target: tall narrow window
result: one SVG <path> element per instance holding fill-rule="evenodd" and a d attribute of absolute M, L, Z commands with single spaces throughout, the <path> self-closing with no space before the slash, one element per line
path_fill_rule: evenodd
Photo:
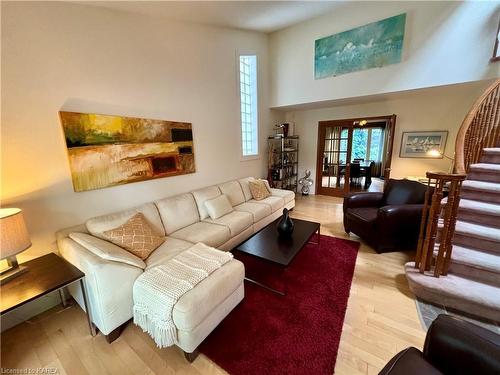
<path fill-rule="evenodd" d="M 239 62 L 240 98 L 241 128 L 242 155 L 245 157 L 258 155 L 258 118 L 257 95 L 257 57 L 254 55 L 239 55 Z"/>

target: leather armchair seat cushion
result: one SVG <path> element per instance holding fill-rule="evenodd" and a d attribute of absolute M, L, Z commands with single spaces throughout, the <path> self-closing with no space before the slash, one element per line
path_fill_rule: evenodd
<path fill-rule="evenodd" d="M 235 211 L 247 212 L 253 215 L 253 222 L 256 223 L 268 216 L 272 214 L 272 208 L 268 205 L 249 202 L 246 202 L 234 207 Z"/>
<path fill-rule="evenodd" d="M 192 330 L 202 323 L 208 315 L 237 289 L 243 282 L 245 272 L 243 264 L 237 260 L 232 260 L 214 272 L 208 277 L 182 296 L 175 305 L 173 311 L 173 319 L 175 324 L 178 329 L 187 331 Z"/>
<path fill-rule="evenodd" d="M 419 350 L 413 347 L 409 347 L 399 353 L 394 357 L 387 364 L 379 373 L 379 375 L 444 375 L 427 361 Z"/>
<path fill-rule="evenodd" d="M 362 208 L 348 208 L 347 213 L 349 219 L 359 223 L 373 225 L 376 221 L 378 214 L 378 207 L 364 207 Z"/>
<path fill-rule="evenodd" d="M 284 207 L 285 203 L 283 198 L 275 196 L 270 196 L 268 197 L 258 201 L 253 199 L 248 202 L 252 203 L 263 204 L 268 205 L 271 209 L 273 213 L 279 210 Z"/>
<path fill-rule="evenodd" d="M 284 190 L 271 188 L 270 190 L 273 196 L 275 196 L 279 197 L 283 199 L 285 204 L 289 203 L 290 202 L 295 199 L 295 193 L 292 191 L 288 190 Z"/>
<path fill-rule="evenodd" d="M 193 246 L 193 243 L 175 238 L 170 237 L 166 237 L 165 242 L 156 249 L 145 261 L 146 265 L 146 269 L 159 265 L 167 261 L 183 251 L 184 251 Z"/>
<path fill-rule="evenodd" d="M 227 226 L 203 222 L 199 222 L 172 233 L 171 236 L 172 237 L 194 243 L 202 242 L 208 246 L 214 247 L 216 248 L 230 239 L 230 231 Z"/>
<path fill-rule="evenodd" d="M 229 229 L 231 237 L 238 235 L 253 224 L 253 217 L 251 213 L 238 211 L 234 211 L 217 219 L 208 218 L 203 222 L 225 226 Z"/>

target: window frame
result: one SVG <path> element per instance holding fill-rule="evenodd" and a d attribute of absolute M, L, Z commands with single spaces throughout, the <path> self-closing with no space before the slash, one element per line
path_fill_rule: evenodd
<path fill-rule="evenodd" d="M 239 139 L 240 161 L 259 160 L 261 156 L 260 151 L 260 141 L 259 137 L 260 129 L 259 93 L 259 55 L 254 51 L 237 51 L 236 56 L 236 89 L 237 100 L 238 102 L 239 124 L 238 129 Z M 255 145 L 256 153 L 254 154 L 244 155 L 243 140 L 243 134 L 242 113 L 241 106 L 242 102 L 241 97 L 241 83 L 240 60 L 242 56 L 255 56 L 255 87 L 252 95 L 255 99 L 255 110 L 256 113 L 252 116 L 255 123 Z"/>

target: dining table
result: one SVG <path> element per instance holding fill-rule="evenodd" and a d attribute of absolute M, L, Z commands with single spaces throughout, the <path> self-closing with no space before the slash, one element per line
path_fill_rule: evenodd
<path fill-rule="evenodd" d="M 355 162 L 360 165 L 361 174 L 365 176 L 364 187 L 366 189 L 370 186 L 372 181 L 371 176 L 372 173 L 371 166 L 372 161 L 361 161 L 358 163 L 359 162 Z M 338 166 L 337 173 L 337 181 L 336 183 L 337 187 L 340 187 L 340 179 L 342 175 L 345 175 L 345 171 L 347 166 L 345 162 L 344 163 L 340 162 Z M 355 163 L 351 162 L 351 165 Z"/>

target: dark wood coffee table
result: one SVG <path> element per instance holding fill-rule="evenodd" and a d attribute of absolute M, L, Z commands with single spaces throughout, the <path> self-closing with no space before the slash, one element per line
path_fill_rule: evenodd
<path fill-rule="evenodd" d="M 283 238 L 279 236 L 276 228 L 277 222 L 282 218 L 280 217 L 255 234 L 247 240 L 235 248 L 234 251 L 244 253 L 272 263 L 286 269 L 297 255 L 307 243 L 313 243 L 319 246 L 320 240 L 320 224 L 316 222 L 312 222 L 298 219 L 292 219 L 294 223 L 294 230 L 291 238 Z M 269 286 L 249 278 L 244 278 L 248 281 L 258 285 L 281 295 L 286 295 L 286 291 L 279 291 Z M 314 234 L 317 234 L 317 242 L 310 242 Z"/>

